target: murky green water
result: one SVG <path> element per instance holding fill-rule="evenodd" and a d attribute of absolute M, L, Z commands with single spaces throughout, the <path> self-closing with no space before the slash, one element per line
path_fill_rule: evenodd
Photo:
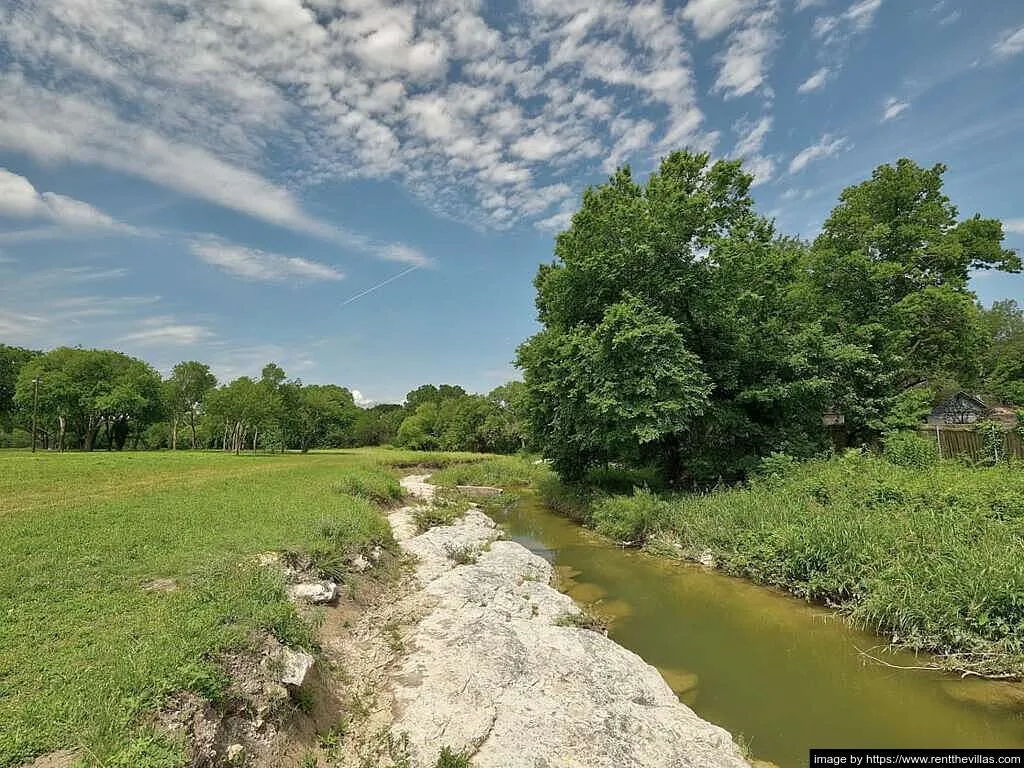
<path fill-rule="evenodd" d="M 893 670 L 865 661 L 858 651 L 881 643 L 877 637 L 854 630 L 827 611 L 735 578 L 611 546 L 585 529 L 551 513 L 529 496 L 512 509 L 495 517 L 511 537 L 555 564 L 562 576 L 562 588 L 581 603 L 597 603 L 597 613 L 611 619 L 610 636 L 657 667 L 684 701 L 705 718 L 744 738 L 757 758 L 772 761 L 784 768 L 804 768 L 810 747 L 1024 747 L 1024 686 L 953 678 L 930 672 Z M 910 655 L 884 656 L 888 662 L 905 666 L 923 663 Z"/>

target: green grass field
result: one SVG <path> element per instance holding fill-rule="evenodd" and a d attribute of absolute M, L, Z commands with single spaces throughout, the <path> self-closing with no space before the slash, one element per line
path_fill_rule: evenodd
<path fill-rule="evenodd" d="M 218 453 L 33 454 L 20 451 L 0 452 L 0 767 L 15 766 L 58 748 L 75 748 L 106 766 L 135 765 L 149 735 L 139 723 L 168 693 L 188 687 L 215 698 L 225 685 L 213 660 L 218 651 L 242 643 L 254 628 L 270 629 L 283 640 L 310 647 L 315 639 L 285 598 L 281 578 L 246 563 L 259 551 L 296 549 L 339 562 L 361 549 L 390 542 L 390 532 L 377 504 L 394 498 L 398 467 L 424 463 L 440 466 L 472 456 L 416 454 L 383 449 L 281 456 L 235 456 Z M 182 588 L 169 592 L 148 590 L 143 587 L 154 579 L 177 579 Z M 172 749 L 161 764 L 158 750 L 143 748 L 154 764 L 175 765 Z"/>

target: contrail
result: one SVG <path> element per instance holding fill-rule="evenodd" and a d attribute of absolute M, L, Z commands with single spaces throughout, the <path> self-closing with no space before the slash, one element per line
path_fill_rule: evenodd
<path fill-rule="evenodd" d="M 343 302 L 340 306 L 345 306 L 366 295 L 402 277 L 407 274 L 420 268 L 418 265 L 405 270 L 400 273 L 389 278 L 380 283 L 373 286 L 359 293 Z"/>

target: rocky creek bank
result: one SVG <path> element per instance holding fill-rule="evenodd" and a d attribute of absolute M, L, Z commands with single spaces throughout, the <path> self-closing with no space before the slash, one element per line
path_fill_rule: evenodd
<path fill-rule="evenodd" d="M 579 626 L 586 623 L 574 601 L 551 586 L 552 565 L 516 542 L 504 541 L 495 523 L 475 507 L 452 524 L 417 533 L 413 507 L 391 513 L 390 522 L 402 549 L 416 558 L 416 587 L 405 599 L 415 603 L 420 620 L 407 631 L 404 653 L 391 668 L 391 687 L 393 695 L 391 733 L 405 745 L 412 765 L 433 768 L 443 747 L 469 755 L 475 768 L 619 768 L 623 766 L 662 768 L 741 768 L 749 765 L 728 732 L 703 720 L 679 701 L 657 670 L 601 633 Z M 428 504 L 434 490 L 423 475 L 404 479 L 405 489 Z"/>

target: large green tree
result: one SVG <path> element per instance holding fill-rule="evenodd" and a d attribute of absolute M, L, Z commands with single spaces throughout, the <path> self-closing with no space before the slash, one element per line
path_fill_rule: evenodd
<path fill-rule="evenodd" d="M 15 413 L 15 396 L 17 381 L 22 368 L 32 359 L 41 353 L 29 350 L 0 344 L 0 429 L 5 430 L 9 429 L 13 426 Z"/>

